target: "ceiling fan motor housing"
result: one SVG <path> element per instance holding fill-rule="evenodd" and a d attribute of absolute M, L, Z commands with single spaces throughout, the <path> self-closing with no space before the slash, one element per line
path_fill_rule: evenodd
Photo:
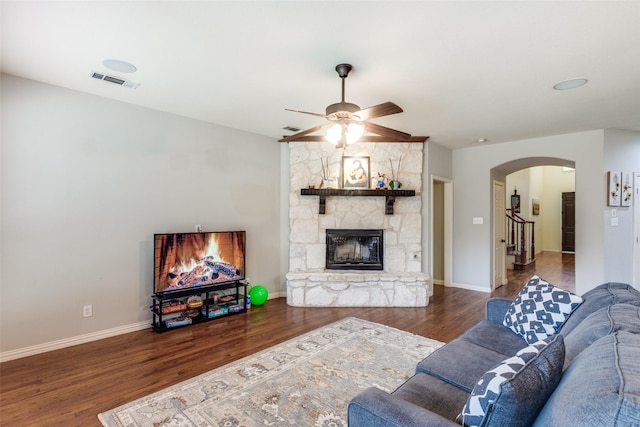
<path fill-rule="evenodd" d="M 338 64 L 335 68 L 335 69 L 338 74 L 340 78 L 346 78 L 351 70 L 352 70 L 352 66 L 353 65 L 344 63 L 342 64 Z"/>
<path fill-rule="evenodd" d="M 343 102 L 332 104 L 326 108 L 326 113 L 327 119 L 332 120 L 345 118 L 350 119 L 357 119 L 360 117 L 353 116 L 352 118 L 352 114 L 356 112 L 361 110 L 359 106 L 355 104 L 351 103 Z"/>

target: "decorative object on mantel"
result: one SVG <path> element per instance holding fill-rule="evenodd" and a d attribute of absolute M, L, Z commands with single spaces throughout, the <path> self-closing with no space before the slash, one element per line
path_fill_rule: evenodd
<path fill-rule="evenodd" d="M 402 187 L 402 183 L 398 181 L 398 178 L 400 170 L 402 157 L 401 155 L 398 161 L 397 169 L 394 171 L 393 163 L 391 159 L 390 160 L 392 178 L 390 182 L 389 183 L 389 188 L 393 190 L 398 190 Z"/>
<path fill-rule="evenodd" d="M 621 172 L 613 172 L 609 171 L 607 174 L 607 206 L 621 206 Z"/>
<path fill-rule="evenodd" d="M 393 180 L 389 182 L 389 188 L 392 190 L 398 190 L 402 187 L 402 183 L 401 182 L 396 180 Z"/>
<path fill-rule="evenodd" d="M 378 173 L 377 177 L 373 178 L 373 187 L 376 189 L 385 189 L 385 188 L 387 184 L 387 180 L 386 175 L 379 172 Z"/>
<path fill-rule="evenodd" d="M 325 162 L 324 158 L 321 158 L 320 161 L 321 161 L 322 179 L 321 188 L 326 187 L 324 184 L 328 179 L 328 170 L 329 172 L 328 165 L 328 160 L 327 158 L 326 168 L 325 166 Z"/>
<path fill-rule="evenodd" d="M 369 188 L 369 181 L 370 171 L 369 164 L 370 166 L 369 157 L 359 156 L 361 157 L 352 157 L 344 156 L 342 159 L 342 176 L 343 174 L 342 183 L 343 183 L 342 187 L 346 189 L 364 189 Z"/>
<path fill-rule="evenodd" d="M 429 137 L 413 137 L 408 133 L 396 130 L 372 123 L 367 120 L 403 112 L 402 108 L 391 102 L 387 102 L 363 109 L 356 104 L 345 102 L 345 80 L 352 69 L 352 65 L 344 63 L 336 65 L 335 69 L 341 79 L 342 85 L 342 93 L 341 102 L 329 105 L 323 114 L 287 109 L 285 110 L 326 118 L 328 122 L 297 133 L 293 135 L 285 136 L 278 142 L 305 141 L 329 141 L 339 149 L 356 142 L 424 142 Z M 325 136 L 309 134 L 328 128 Z M 378 136 L 372 136 L 363 135 L 365 131 Z"/>
<path fill-rule="evenodd" d="M 322 174 L 322 180 L 320 184 L 319 188 L 325 188 L 327 189 L 338 188 L 338 183 L 337 178 L 331 178 L 330 175 L 329 161 L 328 158 L 321 158 Z"/>
<path fill-rule="evenodd" d="M 622 175 L 621 207 L 628 207 L 632 205 L 633 184 L 632 183 L 632 173 L 626 172 L 622 172 L 621 177 Z"/>

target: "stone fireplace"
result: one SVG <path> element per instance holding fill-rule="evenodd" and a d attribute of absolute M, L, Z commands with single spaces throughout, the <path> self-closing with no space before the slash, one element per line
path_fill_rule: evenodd
<path fill-rule="evenodd" d="M 422 181 L 423 143 L 377 143 L 355 144 L 343 150 L 329 144 L 314 142 L 290 142 L 290 182 L 289 205 L 290 233 L 289 271 L 287 275 L 287 303 L 293 306 L 343 307 L 370 306 L 402 306 L 413 307 L 426 306 L 432 290 L 431 278 L 422 272 L 422 205 L 421 201 Z M 416 190 L 416 197 L 399 197 L 395 201 L 392 215 L 385 215 L 385 197 L 331 196 L 326 198 L 324 215 L 320 213 L 318 196 L 301 195 L 301 189 L 314 185 L 317 189 L 322 181 L 323 162 L 330 178 L 336 178 L 340 183 L 342 156 L 369 157 L 369 175 L 376 176 L 379 172 L 390 175 L 390 159 L 396 166 L 401 159 L 401 165 L 398 180 L 403 183 L 403 189 Z M 336 231 L 343 234 L 343 246 L 338 254 L 333 254 L 340 265 L 336 268 L 327 268 L 331 249 L 327 250 L 327 235 Z M 355 230 L 380 230 L 380 240 L 367 241 L 348 235 Z M 372 259 L 371 251 L 381 249 L 378 259 Z"/>

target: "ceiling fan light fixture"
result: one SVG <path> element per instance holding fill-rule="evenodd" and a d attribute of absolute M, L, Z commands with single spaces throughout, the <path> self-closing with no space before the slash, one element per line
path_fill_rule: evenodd
<path fill-rule="evenodd" d="M 341 124 L 337 123 L 333 125 L 327 130 L 327 131 L 325 135 L 326 140 L 334 145 L 337 145 L 338 143 L 342 138 L 342 128 Z"/>
<path fill-rule="evenodd" d="M 346 132 L 346 137 L 348 146 L 349 145 L 359 141 L 364 132 L 364 127 L 361 123 L 351 122 L 347 127 Z"/>
<path fill-rule="evenodd" d="M 325 140 L 326 140 L 334 145 L 341 147 L 345 145 L 350 145 L 359 141 L 364 132 L 364 125 L 356 122 L 342 122 L 340 123 L 336 123 L 329 127 L 325 135 Z"/>

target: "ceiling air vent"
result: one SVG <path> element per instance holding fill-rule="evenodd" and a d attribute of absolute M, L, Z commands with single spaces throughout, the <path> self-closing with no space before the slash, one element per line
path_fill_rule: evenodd
<path fill-rule="evenodd" d="M 124 79 L 114 76 L 98 72 L 92 72 L 91 77 L 96 79 L 101 80 L 122 86 L 134 89 L 138 87 L 140 83 L 133 82 L 129 80 Z"/>

